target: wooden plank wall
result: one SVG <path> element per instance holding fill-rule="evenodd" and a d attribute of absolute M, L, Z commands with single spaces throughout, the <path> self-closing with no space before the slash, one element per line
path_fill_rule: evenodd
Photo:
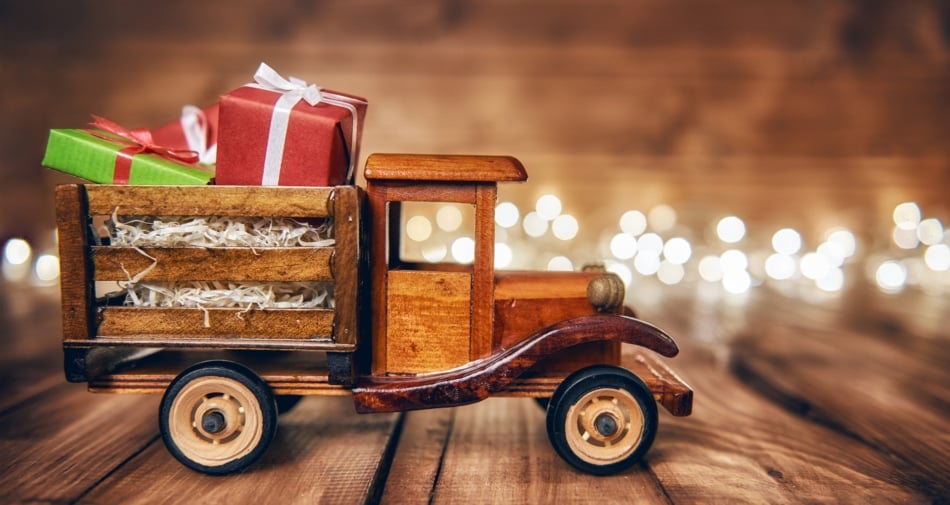
<path fill-rule="evenodd" d="M 566 204 L 576 215 L 612 221 L 625 207 L 670 203 L 699 220 L 718 212 L 733 212 L 759 220 L 777 220 L 802 228 L 830 213 L 854 228 L 866 228 L 904 199 L 942 208 L 950 182 L 950 145 L 944 139 L 950 120 L 947 3 L 940 1 L 680 1 L 428 1 L 411 3 L 277 0 L 263 4 L 217 0 L 202 2 L 173 1 L 143 6 L 117 0 L 93 1 L 52 0 L 40 3 L 4 1 L 0 18 L 3 69 L 0 79 L 0 184 L 13 190 L 11 204 L 51 223 L 46 184 L 59 178 L 37 168 L 48 128 L 82 126 L 93 112 L 132 126 L 153 125 L 173 119 L 182 103 L 210 103 L 219 94 L 248 81 L 260 61 L 328 87 L 365 95 L 371 100 L 363 151 L 517 154 L 529 169 L 531 185 L 503 188 L 502 197 L 527 205 L 544 192 L 572 188 Z M 0 227 L 5 233 L 34 234 L 30 227 L 4 212 Z"/>

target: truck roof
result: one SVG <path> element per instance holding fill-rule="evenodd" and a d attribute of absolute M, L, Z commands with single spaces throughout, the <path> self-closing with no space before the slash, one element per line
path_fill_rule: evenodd
<path fill-rule="evenodd" d="M 510 156 L 456 155 L 392 154 L 377 154 L 370 155 L 366 163 L 364 174 L 367 180 L 447 181 L 445 182 L 490 182 L 513 181 L 522 182 L 527 180 L 527 174 L 521 162 Z"/>

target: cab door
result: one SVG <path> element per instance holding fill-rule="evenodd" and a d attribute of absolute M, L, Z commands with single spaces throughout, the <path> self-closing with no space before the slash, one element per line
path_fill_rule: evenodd
<path fill-rule="evenodd" d="M 387 357 L 386 370 L 391 373 L 422 373 L 456 368 L 468 362 L 470 353 L 472 278 L 471 272 L 393 268 L 388 272 L 387 293 L 387 323 L 386 327 Z"/>
<path fill-rule="evenodd" d="M 493 269 L 495 184 L 428 184 L 370 180 L 367 186 L 370 207 L 372 236 L 370 254 L 372 301 L 372 373 L 376 375 L 420 374 L 448 370 L 488 356 L 491 351 L 493 320 Z M 440 225 L 438 214 L 445 210 L 458 210 L 457 226 Z M 419 234 L 415 228 L 416 217 L 427 220 L 425 233 Z M 429 206 L 427 211 L 419 211 L 420 206 Z"/>

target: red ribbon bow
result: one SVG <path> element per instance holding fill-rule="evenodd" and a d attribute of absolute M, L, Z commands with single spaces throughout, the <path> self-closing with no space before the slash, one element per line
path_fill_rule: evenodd
<path fill-rule="evenodd" d="M 199 161 L 199 154 L 195 151 L 170 148 L 158 145 L 154 142 L 150 131 L 146 129 L 136 129 L 130 130 L 116 123 L 92 114 L 94 121 L 89 124 L 96 128 L 120 137 L 120 139 L 90 132 L 94 136 L 113 142 L 118 141 L 130 146 L 119 150 L 113 177 L 113 184 L 128 184 L 131 172 L 132 158 L 136 155 L 144 153 L 152 153 L 171 160 L 191 164 Z"/>

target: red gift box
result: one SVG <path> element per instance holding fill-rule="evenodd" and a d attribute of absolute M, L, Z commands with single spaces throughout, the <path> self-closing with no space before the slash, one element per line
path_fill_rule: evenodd
<path fill-rule="evenodd" d="M 353 169 L 358 160 L 358 148 L 367 102 L 361 98 L 320 89 L 296 79 L 286 80 L 263 63 L 255 77 L 257 83 L 244 86 L 221 97 L 216 178 L 216 185 L 231 185 L 331 186 L 351 182 Z"/>
<path fill-rule="evenodd" d="M 216 157 L 219 116 L 219 108 L 218 103 L 202 109 L 189 105 L 184 106 L 179 120 L 171 122 L 151 131 L 153 140 L 161 145 L 176 149 L 189 150 L 197 152 L 201 163 L 212 164 L 216 163 Z"/>

